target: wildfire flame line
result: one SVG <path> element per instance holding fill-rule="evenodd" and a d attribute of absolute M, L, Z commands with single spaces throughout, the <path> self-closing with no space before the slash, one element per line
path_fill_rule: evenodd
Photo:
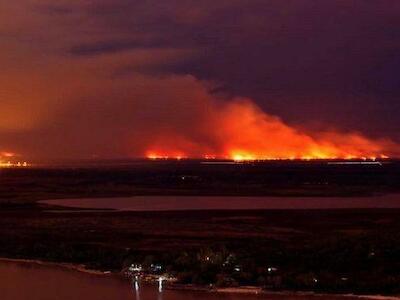
<path fill-rule="evenodd" d="M 356 159 L 367 160 L 385 159 L 389 158 L 390 153 L 399 152 L 400 146 L 387 139 L 372 140 L 358 133 L 345 133 L 333 131 L 308 134 L 283 122 L 280 118 L 268 114 L 264 112 L 250 100 L 240 99 L 220 106 L 210 105 L 211 108 L 199 124 L 189 124 L 196 129 L 195 133 L 178 130 L 172 133 L 160 131 L 145 151 L 145 156 L 150 159 L 173 159 L 193 158 L 216 159 L 227 159 L 237 161 L 275 160 L 288 160 L 339 159 L 352 160 Z M 191 135 L 201 137 L 195 139 Z"/>

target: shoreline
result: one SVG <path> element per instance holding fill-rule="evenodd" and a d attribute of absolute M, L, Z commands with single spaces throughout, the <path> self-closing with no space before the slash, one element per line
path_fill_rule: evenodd
<path fill-rule="evenodd" d="M 147 212 L 151 213 L 160 212 L 210 211 L 286 211 L 304 211 L 313 210 L 317 211 L 321 210 L 328 211 L 340 210 L 379 209 L 400 209 L 398 202 L 399 194 L 378 194 L 367 196 L 341 197 L 335 196 L 312 197 L 302 196 L 296 197 L 286 196 L 282 197 L 270 196 L 201 196 L 146 196 L 91 198 L 73 198 L 42 200 L 36 201 L 39 206 L 45 207 L 45 212 L 69 213 L 90 212 L 129 212 L 136 213 Z M 186 201 L 190 198 L 195 204 L 188 205 Z M 248 204 L 249 199 L 255 199 L 253 205 Z M 227 202 L 231 203 L 231 207 L 227 208 Z M 148 201 L 145 206 L 143 206 L 143 201 Z M 347 199 L 351 199 L 351 201 L 344 201 Z M 171 199 L 173 200 L 172 205 L 170 203 Z M 115 200 L 110 203 L 110 199 Z"/>
<path fill-rule="evenodd" d="M 242 286 L 231 288 L 211 288 L 193 285 L 175 284 L 173 283 L 165 286 L 166 291 L 167 290 L 198 291 L 224 294 L 262 295 L 269 296 L 267 295 L 284 296 L 310 296 L 315 297 L 334 296 L 346 298 L 350 298 L 350 297 L 362 299 L 383 300 L 399 300 L 400 296 L 366 295 L 348 294 L 322 293 L 318 293 L 310 291 L 291 291 L 287 290 L 277 291 L 272 291 L 264 290 L 260 287 L 246 286 Z M 61 268 L 98 276 L 118 276 L 122 274 L 109 271 L 102 271 L 90 269 L 86 269 L 84 264 L 79 264 L 56 262 L 51 262 L 34 259 L 21 259 L 0 257 L 0 262 L 31 264 L 50 267 Z M 154 280 L 144 280 L 145 283 L 154 283 Z"/>
<path fill-rule="evenodd" d="M 348 293 L 347 294 L 329 293 L 321 293 L 310 291 L 292 291 L 288 290 L 276 291 L 265 290 L 259 287 L 247 286 L 242 286 L 231 288 L 214 288 L 208 289 L 207 287 L 195 286 L 176 286 L 172 285 L 165 288 L 168 289 L 175 290 L 196 291 L 200 291 L 221 294 L 241 294 L 245 295 L 276 296 L 301 296 L 324 297 L 329 297 L 336 296 L 334 297 L 353 298 L 365 299 L 378 300 L 399 300 L 400 296 L 369 295 L 360 295 Z"/>
<path fill-rule="evenodd" d="M 91 269 L 87 269 L 84 264 L 77 264 L 69 263 L 55 262 L 45 261 L 37 259 L 24 259 L 8 258 L 0 257 L 0 263 L 2 262 L 19 263 L 31 264 L 50 267 L 57 267 L 76 271 L 88 274 L 95 275 L 100 275 L 104 276 L 109 275 L 115 275 L 119 273 L 115 273 L 108 271 L 102 271 Z"/>
<path fill-rule="evenodd" d="M 212 292 L 220 293 L 235 294 L 245 294 L 279 296 L 298 296 L 327 297 L 331 296 L 347 298 L 374 299 L 379 300 L 377 299 L 386 300 L 399 300 L 400 296 L 395 296 L 373 295 L 360 295 L 348 293 L 347 294 L 327 293 L 320 293 L 309 291 L 290 291 L 286 290 L 278 291 L 273 291 L 263 290 L 262 288 L 252 287 L 240 287 L 236 288 L 217 288 L 216 290 L 212 290 Z"/>

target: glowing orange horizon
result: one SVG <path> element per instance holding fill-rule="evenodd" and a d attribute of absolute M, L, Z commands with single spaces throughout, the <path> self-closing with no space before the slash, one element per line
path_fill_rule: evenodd
<path fill-rule="evenodd" d="M 283 122 L 280 118 L 268 114 L 264 112 L 249 99 L 241 99 L 220 105 L 210 104 L 207 112 L 199 122 L 188 125 L 189 131 L 185 128 L 178 128 L 175 133 L 170 131 L 159 132 L 148 146 L 144 154 L 148 159 L 176 159 L 191 158 L 214 159 L 225 159 L 237 161 L 276 160 L 310 160 L 335 159 L 352 160 L 356 159 L 367 160 L 386 159 L 390 156 L 397 156 L 400 152 L 400 146 L 388 139 L 370 139 L 359 133 L 334 131 L 306 133 Z"/>
<path fill-rule="evenodd" d="M 216 160 L 248 161 L 265 161 L 288 160 L 302 160 L 306 161 L 317 160 L 362 160 L 366 161 L 369 160 L 374 161 L 378 159 L 391 159 L 386 155 L 382 154 L 377 156 L 365 156 L 359 157 L 351 155 L 346 156 L 342 157 L 334 156 L 324 156 L 326 155 L 316 156 L 282 157 L 276 157 L 260 156 L 250 153 L 243 151 L 232 152 L 231 155 L 224 155 L 220 156 L 216 155 L 204 155 L 200 157 L 191 157 L 183 154 L 179 155 L 174 154 L 170 153 L 163 153 L 155 151 L 151 151 L 146 154 L 146 158 L 152 160 L 172 160 L 193 159 Z"/>

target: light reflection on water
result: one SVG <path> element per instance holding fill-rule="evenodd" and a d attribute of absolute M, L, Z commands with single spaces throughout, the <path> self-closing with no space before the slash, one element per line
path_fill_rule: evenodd
<path fill-rule="evenodd" d="M 139 281 L 137 280 L 132 280 L 134 292 L 135 292 L 136 298 L 138 300 L 140 300 L 140 290 Z"/>
<path fill-rule="evenodd" d="M 136 277 L 131 279 L 131 283 L 132 289 L 136 298 L 134 299 L 138 300 L 141 300 L 141 290 L 142 284 L 139 278 L 136 275 Z M 163 292 L 164 294 L 163 287 L 163 280 L 160 276 L 160 278 L 157 282 L 157 288 L 155 288 L 153 289 L 157 291 L 157 300 L 163 300 Z M 146 286 L 143 288 L 150 288 L 152 287 Z"/>

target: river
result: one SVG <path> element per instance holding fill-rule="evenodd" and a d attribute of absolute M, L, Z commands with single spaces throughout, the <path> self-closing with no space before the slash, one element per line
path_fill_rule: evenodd
<path fill-rule="evenodd" d="M 163 300 L 216 300 L 220 299 L 225 300 L 258 300 L 262 299 L 283 300 L 295 300 L 318 299 L 322 300 L 359 299 L 356 297 L 322 296 L 255 295 L 247 295 L 220 293 L 189 291 L 163 290 L 160 292 L 156 285 L 145 285 L 141 284 L 136 286 L 127 279 L 120 278 L 114 275 L 98 275 L 78 271 L 59 266 L 38 264 L 37 263 L 0 261 L 0 300 L 69 300 L 73 299 L 86 300 Z"/>
<path fill-rule="evenodd" d="M 396 194 L 391 195 L 364 197 L 244 197 L 222 196 L 145 196 L 105 198 L 98 198 L 64 199 L 40 201 L 40 203 L 68 207 L 91 209 L 112 209 L 126 211 L 157 211 L 180 210 L 216 210 L 227 209 L 231 210 L 256 209 L 340 209 L 363 208 L 400 208 L 400 195 Z"/>

